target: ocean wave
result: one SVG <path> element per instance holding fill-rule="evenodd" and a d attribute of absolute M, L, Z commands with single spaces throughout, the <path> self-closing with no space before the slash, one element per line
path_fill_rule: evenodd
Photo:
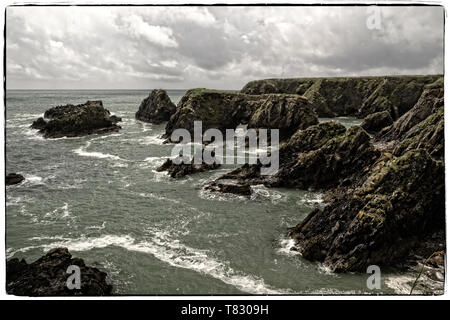
<path fill-rule="evenodd" d="M 87 149 L 91 144 L 90 140 L 85 145 L 73 150 L 74 153 L 84 157 L 90 157 L 102 159 L 109 159 L 121 161 L 125 161 L 125 160 L 120 158 L 120 157 L 115 155 L 107 154 L 100 152 L 94 152 L 96 151 L 91 152 L 84 150 Z"/>
<path fill-rule="evenodd" d="M 318 205 L 321 205 L 323 202 L 322 194 L 320 193 L 313 193 L 311 194 L 306 194 L 299 200 L 297 202 L 298 205 L 305 205 L 309 207 L 314 207 Z"/>
<path fill-rule="evenodd" d="M 174 267 L 186 269 L 215 278 L 240 290 L 252 294 L 293 294 L 292 290 L 274 288 L 266 284 L 264 280 L 256 276 L 237 271 L 230 267 L 228 263 L 219 260 L 211 256 L 208 250 L 195 249 L 170 238 L 167 232 L 161 231 L 155 231 L 152 238 L 148 240 L 139 242 L 129 235 L 105 235 L 98 237 L 84 237 L 77 239 L 68 239 L 47 244 L 41 247 L 46 251 L 56 247 L 66 247 L 71 251 L 75 252 L 84 251 L 112 246 L 120 247 L 129 251 L 138 252 L 152 255 L 159 260 L 164 262 Z"/>
<path fill-rule="evenodd" d="M 259 198 L 268 199 L 274 204 L 276 204 L 280 202 L 284 202 L 287 200 L 286 196 L 277 191 L 268 189 L 268 188 L 261 184 L 262 185 L 257 185 L 251 186 L 252 191 L 251 200 L 255 200 Z"/>
<path fill-rule="evenodd" d="M 21 131 L 21 133 L 27 137 L 27 139 L 34 140 L 44 141 L 45 140 L 43 136 L 42 135 L 38 133 L 38 130 L 30 128 L 26 128 L 26 129 Z"/>
<path fill-rule="evenodd" d="M 299 255 L 301 254 L 297 251 L 296 250 L 292 250 L 295 246 L 295 240 L 291 238 L 281 238 L 279 241 L 279 246 L 280 246 L 277 251 L 279 254 L 291 256 Z"/>

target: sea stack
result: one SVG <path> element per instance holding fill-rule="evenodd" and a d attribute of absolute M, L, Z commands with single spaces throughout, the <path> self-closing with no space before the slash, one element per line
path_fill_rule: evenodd
<path fill-rule="evenodd" d="M 174 114 L 176 110 L 176 106 L 170 99 L 167 94 L 165 90 L 158 89 L 151 91 L 148 97 L 143 100 L 140 105 L 138 110 L 135 115 L 136 119 L 146 122 L 157 124 L 164 122 L 169 120 L 172 114 Z"/>
<path fill-rule="evenodd" d="M 75 105 L 70 104 L 62 106 L 57 106 L 46 111 L 43 118 L 39 118 L 31 124 L 31 128 L 38 129 L 41 134 L 46 138 L 74 137 L 92 134 L 97 134 L 117 131 L 122 128 L 116 124 L 121 119 L 115 116 L 111 116 L 109 111 L 103 107 L 102 101 L 87 101 L 85 104 Z"/>

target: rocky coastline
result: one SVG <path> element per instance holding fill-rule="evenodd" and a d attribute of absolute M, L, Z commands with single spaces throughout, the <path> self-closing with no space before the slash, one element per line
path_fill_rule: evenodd
<path fill-rule="evenodd" d="M 335 272 L 365 272 L 368 265 L 398 266 L 414 257 L 417 263 L 436 251 L 445 250 L 444 231 L 445 226 L 444 189 L 443 81 L 441 76 L 400 76 L 392 77 L 293 79 L 274 79 L 250 82 L 238 94 L 202 89 L 188 90 L 166 128 L 166 137 L 176 128 L 191 129 L 194 120 L 202 120 L 206 127 L 222 130 L 244 124 L 250 127 L 286 128 L 280 148 L 280 170 L 273 176 L 259 176 L 261 164 L 244 166 L 222 176 L 204 188 L 214 192 L 237 193 L 248 197 L 251 185 L 263 184 L 269 187 L 284 187 L 323 191 L 327 200 L 326 208 L 314 210 L 288 233 L 296 242 L 292 249 L 300 252 L 304 258 L 322 263 Z M 334 121 L 318 123 L 317 116 L 353 116 L 364 119 L 363 124 L 348 129 Z M 238 181 L 233 186 L 228 180 Z M 293 115 L 303 114 L 296 119 Z"/>
<path fill-rule="evenodd" d="M 369 265 L 415 268 L 419 264 L 443 270 L 443 259 L 437 258 L 430 262 L 425 258 L 445 252 L 444 98 L 443 76 L 403 76 L 344 78 L 269 79 L 250 82 L 239 92 L 198 89 L 189 89 L 175 107 L 164 90 L 154 90 L 142 101 L 135 116 L 138 120 L 159 124 L 167 121 L 163 138 L 170 143 L 178 143 L 170 138 L 175 129 L 185 129 L 193 135 L 194 121 L 202 121 L 202 131 L 213 128 L 223 132 L 241 125 L 256 129 L 263 128 L 280 130 L 279 171 L 271 176 L 260 176 L 261 164 L 245 165 L 221 176 L 203 187 L 210 192 L 230 193 L 250 197 L 253 185 L 262 184 L 268 187 L 281 187 L 320 191 L 325 194 L 326 206 L 311 211 L 306 218 L 288 230 L 288 235 L 295 243 L 291 250 L 297 251 L 306 259 L 319 262 L 334 272 L 365 272 Z M 66 249 L 56 248 L 32 264 L 14 259 L 7 261 L 7 283 L 8 293 L 20 295 L 69 295 L 73 294 L 102 295 L 111 293 L 111 287 L 105 282 L 106 274 L 94 268 L 87 267 L 81 259 L 73 259 Z M 89 101 L 81 105 L 68 105 L 51 108 L 31 125 L 47 138 L 69 137 L 118 131 L 120 118 L 110 114 L 100 101 Z M 193 160 L 177 166 L 170 158 L 156 170 L 165 171 L 174 179 L 201 172 L 217 169 L 220 165 L 194 164 Z M 79 265 L 86 273 L 86 286 L 78 293 L 63 288 L 67 275 L 62 271 L 70 264 Z M 332 117 L 349 116 L 365 119 L 361 125 L 347 128 L 335 121 L 319 122 L 319 117 Z M 21 177 L 11 176 L 8 181 L 18 184 Z M 48 274 L 56 275 L 55 282 L 48 282 Z"/>

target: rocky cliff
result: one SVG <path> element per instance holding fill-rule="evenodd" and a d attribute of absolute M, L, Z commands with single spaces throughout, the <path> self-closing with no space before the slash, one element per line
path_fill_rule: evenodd
<path fill-rule="evenodd" d="M 424 89 L 438 80 L 442 82 L 442 76 L 402 76 L 368 77 L 328 78 L 271 79 L 252 81 L 244 86 L 240 93 L 255 95 L 272 93 L 304 95 L 312 102 L 319 117 L 352 116 L 363 118 L 372 113 L 384 111 L 388 111 L 393 119 L 397 119 L 411 108 L 417 101 Z"/>

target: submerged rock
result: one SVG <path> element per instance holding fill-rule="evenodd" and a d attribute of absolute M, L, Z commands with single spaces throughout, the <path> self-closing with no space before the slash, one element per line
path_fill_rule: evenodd
<path fill-rule="evenodd" d="M 169 175 L 173 178 L 180 178 L 188 175 L 197 173 L 216 169 L 220 167 L 220 164 L 215 163 L 211 164 L 201 163 L 203 164 L 194 164 L 193 160 L 189 163 L 185 163 L 175 164 L 171 159 L 167 159 L 161 166 L 156 169 L 157 172 L 167 171 Z"/>
<path fill-rule="evenodd" d="M 291 235 L 296 241 L 296 249 L 307 259 L 323 262 L 335 272 L 356 271 L 365 272 L 368 265 L 393 265 L 404 260 L 430 235 L 444 226 L 445 213 L 444 166 L 442 162 L 433 160 L 425 150 L 416 148 L 399 157 L 387 154 L 380 158 L 371 170 L 367 179 L 356 189 L 350 189 L 341 197 L 336 198 L 322 210 L 316 209 L 291 231 Z"/>
<path fill-rule="evenodd" d="M 21 174 L 13 173 L 9 173 L 5 178 L 5 184 L 7 185 L 11 185 L 18 184 L 25 180 L 25 179 Z"/>
<path fill-rule="evenodd" d="M 249 184 L 228 184 L 222 183 L 215 182 L 208 184 L 205 188 L 206 190 L 216 192 L 226 193 L 239 195 L 247 197 L 251 195 L 251 188 Z"/>
<path fill-rule="evenodd" d="M 113 132 L 118 131 L 121 127 L 115 124 L 121 119 L 115 116 L 110 116 L 110 112 L 103 107 L 102 101 L 88 101 L 84 104 L 59 106 L 47 110 L 44 114 L 44 118 L 50 119 L 47 121 L 41 118 L 32 123 L 31 127 L 39 130 L 39 133 L 43 134 L 45 138 L 73 137 L 99 133 Z"/>
<path fill-rule="evenodd" d="M 112 286 L 106 282 L 107 274 L 93 267 L 86 266 L 83 260 L 79 258 L 72 258 L 67 248 L 55 248 L 34 262 L 29 264 L 24 259 L 20 260 L 16 258 L 8 260 L 6 264 L 6 287 L 7 293 L 20 296 L 63 296 L 86 295 L 91 296 L 110 295 L 112 290 Z M 80 267 L 81 285 L 81 289 L 71 289 L 67 287 L 67 278 L 71 275 L 66 271 L 71 264 Z"/>
<path fill-rule="evenodd" d="M 152 90 L 148 97 L 143 100 L 140 105 L 138 110 L 135 115 L 136 119 L 147 122 L 158 124 L 169 120 L 171 116 L 176 112 L 176 106 L 172 102 L 168 96 L 165 90 L 157 89 L 159 90 Z"/>
<path fill-rule="evenodd" d="M 392 117 L 388 111 L 381 111 L 383 112 L 379 112 L 372 114 L 368 115 L 364 120 L 361 125 L 367 132 L 372 133 L 378 133 L 384 128 L 388 126 L 392 125 L 393 121 Z"/>

